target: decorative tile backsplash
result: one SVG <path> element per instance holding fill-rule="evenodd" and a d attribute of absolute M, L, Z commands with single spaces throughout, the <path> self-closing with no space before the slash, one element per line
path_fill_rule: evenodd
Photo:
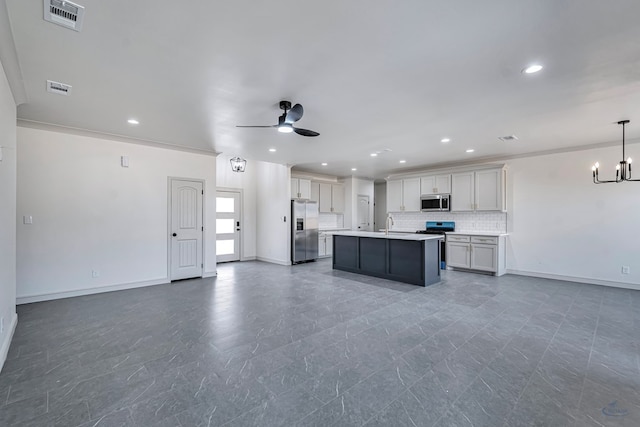
<path fill-rule="evenodd" d="M 418 212 L 412 213 L 398 212 L 390 214 L 394 221 L 394 225 L 391 229 L 412 230 L 425 229 L 425 221 L 455 221 L 456 225 L 456 231 L 475 231 L 498 232 L 507 232 L 507 213 L 499 212 Z"/>
<path fill-rule="evenodd" d="M 324 213 L 319 213 L 318 221 L 319 229 L 335 229 L 344 227 L 344 217 L 342 214 Z"/>

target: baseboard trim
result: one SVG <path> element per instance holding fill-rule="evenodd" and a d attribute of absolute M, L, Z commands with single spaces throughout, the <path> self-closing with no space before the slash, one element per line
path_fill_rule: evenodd
<path fill-rule="evenodd" d="M 212 271 L 214 272 L 204 272 L 202 276 L 202 278 L 216 277 L 217 275 L 217 271 Z"/>
<path fill-rule="evenodd" d="M 243 262 L 246 261 L 253 261 L 257 260 L 256 256 L 251 256 L 249 257 L 243 257 L 239 260 Z"/>
<path fill-rule="evenodd" d="M 265 257 L 256 257 L 256 260 L 270 263 L 282 265 L 287 266 L 293 265 L 291 263 L 291 261 L 285 261 L 274 259 L 269 258 Z"/>
<path fill-rule="evenodd" d="M 526 276 L 549 279 L 566 281 L 589 284 L 636 290 L 640 290 L 640 285 L 629 283 L 604 280 L 589 278 L 552 274 L 519 270 L 507 269 L 507 274 Z"/>
<path fill-rule="evenodd" d="M 13 313 L 12 319 L 11 320 L 11 324 L 7 330 L 7 334 L 6 334 L 1 346 L 0 347 L 0 372 L 1 372 L 7 357 L 10 346 L 17 324 L 18 316 L 17 318 L 17 313 Z"/>
<path fill-rule="evenodd" d="M 21 296 L 16 297 L 16 304 L 19 305 L 37 302 L 53 300 L 88 295 L 109 292 L 124 290 L 170 283 L 169 277 L 162 278 L 145 281 L 125 283 L 124 284 L 112 285 L 68 291 L 52 293 Z"/>

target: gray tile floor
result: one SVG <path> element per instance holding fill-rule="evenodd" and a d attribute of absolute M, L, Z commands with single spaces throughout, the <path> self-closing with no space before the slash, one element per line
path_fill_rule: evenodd
<path fill-rule="evenodd" d="M 332 426 L 640 426 L 640 292 L 516 276 L 493 277 L 445 271 L 441 284 L 422 288 L 331 270 L 328 259 L 314 263 L 290 267 L 254 262 L 219 265 L 219 278 L 178 282 L 174 284 L 19 306 L 19 324 L 0 381 L 0 426 Z"/>

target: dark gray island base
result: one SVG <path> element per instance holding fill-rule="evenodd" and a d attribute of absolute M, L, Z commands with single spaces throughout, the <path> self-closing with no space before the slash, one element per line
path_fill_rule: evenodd
<path fill-rule="evenodd" d="M 440 241 L 443 236 L 402 234 L 397 235 L 371 232 L 359 232 L 340 232 L 334 233 L 333 242 L 333 269 L 340 270 L 423 286 L 431 285 L 440 281 Z"/>

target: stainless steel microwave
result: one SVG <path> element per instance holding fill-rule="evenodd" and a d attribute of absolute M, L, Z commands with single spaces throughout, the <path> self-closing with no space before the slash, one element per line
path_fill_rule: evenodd
<path fill-rule="evenodd" d="M 421 195 L 421 211 L 425 212 L 434 211 L 450 211 L 450 194 L 436 194 L 432 195 Z"/>

